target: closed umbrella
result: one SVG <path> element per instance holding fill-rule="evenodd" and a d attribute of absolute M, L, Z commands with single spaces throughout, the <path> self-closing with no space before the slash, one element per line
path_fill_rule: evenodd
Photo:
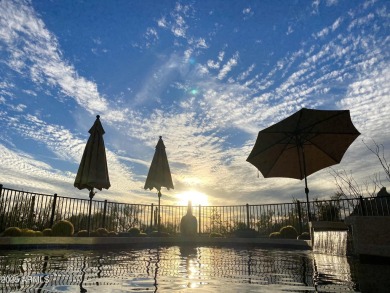
<path fill-rule="evenodd" d="M 103 137 L 105 132 L 100 121 L 100 116 L 97 114 L 95 122 L 89 131 L 90 135 L 85 148 L 74 184 L 75 187 L 81 190 L 84 189 L 88 189 L 90 201 L 89 205 L 88 232 L 89 234 L 92 199 L 95 194 L 94 189 L 102 190 L 103 188 L 107 189 L 111 186 L 109 179 L 105 148 Z"/>
<path fill-rule="evenodd" d="M 347 149 L 360 134 L 352 123 L 349 110 L 321 110 L 302 108 L 302 109 L 281 121 L 259 132 L 256 142 L 247 160 L 249 162 L 258 168 L 265 178 L 270 177 L 282 177 L 300 179 L 305 179 L 305 190 L 309 220 L 310 218 L 309 201 L 308 196 L 309 190 L 307 184 L 307 176 L 326 167 L 339 163 Z"/>
<path fill-rule="evenodd" d="M 152 160 L 144 187 L 145 191 L 147 189 L 152 190 L 154 187 L 158 192 L 158 232 L 160 232 L 160 210 L 161 188 L 165 187 L 169 190 L 170 188 L 174 189 L 171 174 L 167 157 L 164 144 L 161 135 L 158 142 L 156 146 L 154 155 Z"/>

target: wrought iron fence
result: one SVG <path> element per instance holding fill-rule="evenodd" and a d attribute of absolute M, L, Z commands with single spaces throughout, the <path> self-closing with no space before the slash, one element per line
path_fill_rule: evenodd
<path fill-rule="evenodd" d="M 279 231 L 282 226 L 293 225 L 300 233 L 308 230 L 309 219 L 307 206 L 305 202 L 296 201 L 292 203 L 253 205 L 217 206 L 193 206 L 193 213 L 198 219 L 198 233 L 203 234 L 217 233 L 228 234 L 241 229 L 252 229 L 260 235 L 268 236 L 270 232 Z M 83 199 L 36 193 L 4 188 L 0 184 L 0 232 L 11 226 L 41 230 L 49 228 L 56 222 L 64 219 L 72 222 L 76 231 L 87 230 L 89 199 Z M 132 204 L 92 200 L 91 231 L 103 227 L 110 231 L 121 232 L 126 232 L 132 227 L 137 227 L 146 232 L 156 230 L 158 213 L 156 205 Z M 384 197 L 365 198 L 313 201 L 309 203 L 311 221 L 342 221 L 349 215 L 369 216 L 378 215 L 390 216 L 390 198 Z M 162 205 L 160 213 L 162 230 L 173 234 L 180 232 L 180 222 L 187 210 L 187 206 Z"/>

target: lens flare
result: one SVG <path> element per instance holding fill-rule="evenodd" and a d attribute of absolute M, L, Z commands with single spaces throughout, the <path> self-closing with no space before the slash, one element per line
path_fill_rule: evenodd
<path fill-rule="evenodd" d="M 207 195 L 201 192 L 190 190 L 191 191 L 186 191 L 182 193 L 176 195 L 177 199 L 177 204 L 180 206 L 187 206 L 188 202 L 191 201 L 193 206 L 201 205 L 204 206 L 208 206 L 209 204 Z"/>

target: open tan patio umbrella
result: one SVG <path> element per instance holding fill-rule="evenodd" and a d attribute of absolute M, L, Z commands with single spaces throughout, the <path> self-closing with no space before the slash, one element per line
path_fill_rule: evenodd
<path fill-rule="evenodd" d="M 74 184 L 74 186 L 81 190 L 84 189 L 88 189 L 90 201 L 89 206 L 88 229 L 88 234 L 90 229 L 90 223 L 92 199 L 96 192 L 94 192 L 94 188 L 99 189 L 97 190 L 107 189 L 111 186 L 109 179 L 105 148 L 103 137 L 105 132 L 100 121 L 100 116 L 97 114 L 95 122 L 89 131 L 90 135 L 85 148 Z"/>
<path fill-rule="evenodd" d="M 156 188 L 158 192 L 158 232 L 160 232 L 160 210 L 161 188 L 165 187 L 168 189 L 174 189 L 171 174 L 167 157 L 164 144 L 161 135 L 158 142 L 156 146 L 154 155 L 152 160 L 144 187 L 145 191 L 147 189 L 151 190 L 154 188 Z"/>
<path fill-rule="evenodd" d="M 249 162 L 258 168 L 265 178 L 270 177 L 282 177 L 300 179 L 305 179 L 305 189 L 309 221 L 310 219 L 310 212 L 308 195 L 309 191 L 307 184 L 307 176 L 326 167 L 339 163 L 347 149 L 360 134 L 352 123 L 349 110 L 319 110 L 303 108 L 302 109 L 281 121 L 259 132 L 256 142 L 247 160 Z"/>

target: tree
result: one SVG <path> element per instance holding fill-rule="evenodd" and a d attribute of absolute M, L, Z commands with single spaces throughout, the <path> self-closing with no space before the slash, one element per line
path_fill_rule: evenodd
<path fill-rule="evenodd" d="M 357 198 L 365 194 L 371 197 L 376 196 L 378 187 L 380 189 L 383 185 L 381 177 L 379 172 L 374 174 L 370 177 L 372 182 L 367 181 L 362 184 L 358 183 L 353 176 L 352 172 L 347 172 L 344 170 L 338 171 L 331 169 L 330 173 L 333 177 L 335 181 L 337 188 L 337 193 L 343 195 L 348 198 Z M 390 164 L 386 158 L 384 146 L 381 144 L 377 144 L 375 140 L 372 140 L 373 147 L 369 145 L 363 141 L 363 142 L 368 150 L 375 155 L 379 162 L 381 167 L 386 175 L 386 180 L 390 183 Z"/>

